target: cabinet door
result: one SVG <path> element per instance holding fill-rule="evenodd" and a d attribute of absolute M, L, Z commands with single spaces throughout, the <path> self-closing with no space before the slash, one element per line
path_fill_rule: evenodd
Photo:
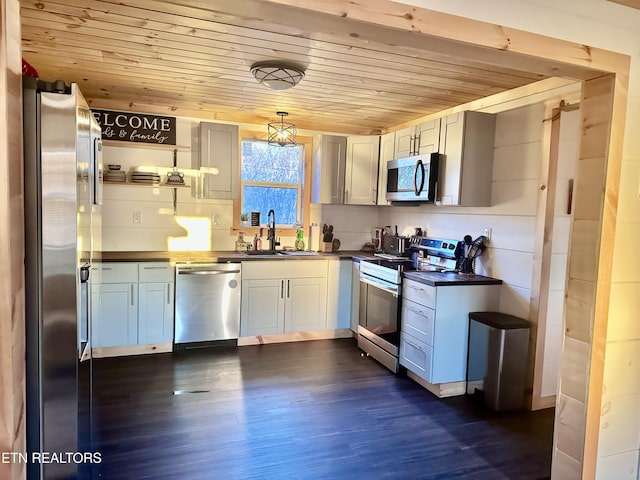
<path fill-rule="evenodd" d="M 347 139 L 346 171 L 345 178 L 345 204 L 375 205 L 377 200 L 377 185 L 379 150 L 379 136 L 352 136 Z"/>
<path fill-rule="evenodd" d="M 445 156 L 444 167 L 439 173 L 439 187 L 442 205 L 481 206 L 491 206 L 491 190 L 494 149 L 495 123 L 495 115 L 481 112 L 466 111 L 450 115 L 442 119 L 440 150 Z"/>
<path fill-rule="evenodd" d="M 350 325 L 352 331 L 357 333 L 357 330 L 359 318 L 360 294 L 360 281 L 359 277 L 360 267 L 360 263 L 353 260 L 352 265 L 352 280 L 351 303 L 351 320 Z"/>
<path fill-rule="evenodd" d="M 138 344 L 144 344 L 165 343 L 173 341 L 174 310 L 173 287 L 173 283 L 169 282 L 165 283 L 142 283 L 138 284 L 139 298 L 138 323 Z"/>
<path fill-rule="evenodd" d="M 462 156 L 464 125 L 464 112 L 461 112 L 449 115 L 443 119 L 441 144 L 440 153 L 445 154 L 445 161 L 444 170 L 441 169 L 439 173 L 440 179 L 439 181 L 441 197 L 441 201 L 443 205 L 459 205 L 460 201 L 460 188 L 462 169 Z"/>
<path fill-rule="evenodd" d="M 242 281 L 241 320 L 241 336 L 252 336 L 284 333 L 284 301 L 286 279 L 258 279 Z"/>
<path fill-rule="evenodd" d="M 394 154 L 393 158 L 396 159 L 408 157 L 413 155 L 414 144 L 415 136 L 415 127 L 411 126 L 402 129 L 395 132 Z"/>
<path fill-rule="evenodd" d="M 440 131 L 441 119 L 435 119 L 424 123 L 417 126 L 417 132 L 416 134 L 417 138 L 416 142 L 417 148 L 417 153 L 423 155 L 438 152 L 440 139 Z"/>
<path fill-rule="evenodd" d="M 131 283 L 121 284 L 104 284 L 95 287 L 98 291 L 99 314 L 92 318 L 92 346 L 99 347 L 133 345 L 137 344 L 137 318 L 138 310 L 136 285 Z"/>
<path fill-rule="evenodd" d="M 239 190 L 238 149 L 238 126 L 232 125 L 200 122 L 200 167 L 203 174 L 203 197 L 217 199 L 233 199 L 238 198 Z"/>
<path fill-rule="evenodd" d="M 328 275 L 327 280 L 327 329 L 345 329 L 350 328 L 351 315 L 352 285 L 352 260 L 340 260 L 338 261 L 329 261 Z"/>
<path fill-rule="evenodd" d="M 344 200 L 346 156 L 347 138 L 345 137 L 326 135 L 320 135 L 313 138 L 313 171 L 311 193 L 311 202 L 315 203 L 330 204 L 342 204 Z"/>
<path fill-rule="evenodd" d="M 378 190 L 377 205 L 390 205 L 391 203 L 386 200 L 387 178 L 387 163 L 394 159 L 395 137 L 395 132 L 391 132 L 380 137 L 380 156 L 378 178 Z"/>
<path fill-rule="evenodd" d="M 326 329 L 326 307 L 327 303 L 326 286 L 327 280 L 325 276 L 320 278 L 295 278 L 286 280 L 285 290 L 285 332 L 293 332 L 322 330 Z"/>

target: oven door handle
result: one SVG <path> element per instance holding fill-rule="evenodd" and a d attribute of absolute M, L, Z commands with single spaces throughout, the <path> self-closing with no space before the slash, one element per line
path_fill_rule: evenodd
<path fill-rule="evenodd" d="M 360 280 L 362 282 L 369 285 L 382 290 L 393 295 L 394 297 L 398 297 L 399 293 L 397 289 L 395 289 L 382 285 L 379 283 L 368 280 L 361 277 Z"/>

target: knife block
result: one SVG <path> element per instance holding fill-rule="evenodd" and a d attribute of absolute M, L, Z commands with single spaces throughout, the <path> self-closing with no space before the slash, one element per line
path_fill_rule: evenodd
<path fill-rule="evenodd" d="M 319 251 L 325 253 L 329 253 L 333 251 L 333 242 L 320 242 L 319 249 Z"/>

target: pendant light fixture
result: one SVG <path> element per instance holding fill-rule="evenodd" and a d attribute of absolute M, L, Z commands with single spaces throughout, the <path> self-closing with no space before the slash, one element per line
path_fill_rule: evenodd
<path fill-rule="evenodd" d="M 294 87 L 303 79 L 305 75 L 302 69 L 294 65 L 281 62 L 272 61 L 256 62 L 251 67 L 250 71 L 253 77 L 260 83 L 270 89 L 276 91 L 282 91 Z"/>
<path fill-rule="evenodd" d="M 296 127 L 293 123 L 284 123 L 284 117 L 288 115 L 288 112 L 279 111 L 275 113 L 280 116 L 280 122 L 273 122 L 268 124 L 268 145 L 289 146 L 296 146 Z"/>

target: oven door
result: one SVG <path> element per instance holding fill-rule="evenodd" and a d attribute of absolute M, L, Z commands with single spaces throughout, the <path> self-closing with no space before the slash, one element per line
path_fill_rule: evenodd
<path fill-rule="evenodd" d="M 401 286 L 375 278 L 360 272 L 360 302 L 358 334 L 375 344 L 392 355 L 397 356 L 399 351 L 400 319 L 400 296 Z"/>

